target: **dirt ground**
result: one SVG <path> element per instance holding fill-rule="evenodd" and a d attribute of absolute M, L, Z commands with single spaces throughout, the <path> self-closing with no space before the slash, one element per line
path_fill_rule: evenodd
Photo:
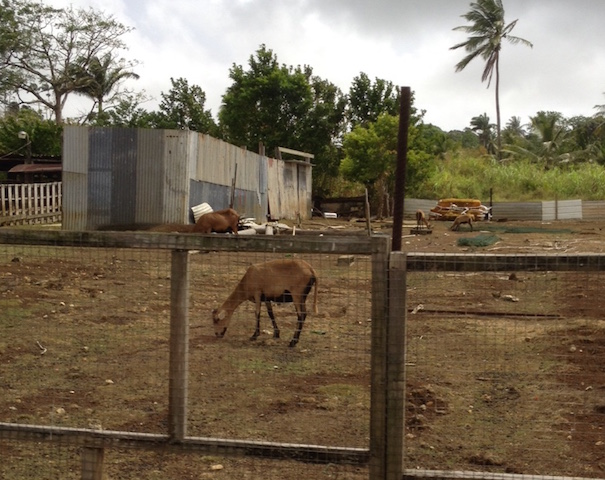
<path fill-rule="evenodd" d="M 476 274 L 420 272 L 409 276 L 408 290 L 406 459 L 411 469 L 467 470 L 602 478 L 605 473 L 605 367 L 605 302 L 600 294 L 601 272 L 515 272 Z M 0 421 L 156 433 L 166 433 L 170 307 L 170 258 L 167 252 L 2 246 L 0 254 Z M 248 340 L 254 328 L 252 304 L 240 307 L 224 339 L 215 339 L 209 312 L 226 298 L 249 264 L 273 258 L 275 254 L 200 253 L 192 257 L 188 436 L 368 448 L 369 437 L 371 290 L 371 265 L 368 258 L 356 258 L 352 266 L 339 266 L 334 255 L 308 256 L 319 275 L 320 314 L 309 316 L 297 348 L 287 348 L 295 323 L 292 305 L 278 306 L 275 312 L 282 331 L 281 339 L 272 338 L 270 324 L 263 310 L 262 336 L 255 342 Z M 604 253 L 605 224 L 571 221 L 554 222 L 484 222 L 452 232 L 449 223 L 437 222 L 430 234 L 411 235 L 412 223 L 404 223 L 402 249 L 417 252 L 520 253 Z M 302 467 L 309 478 L 367 478 L 366 466 L 300 465 L 295 462 L 189 455 L 184 458 L 162 453 L 118 451 L 106 454 L 107 478 L 299 478 Z M 78 450 L 0 442 L 0 474 L 5 479 L 47 477 L 78 478 Z M 303 224 L 302 229 L 338 233 L 367 230 L 363 221 L 313 219 Z M 485 247 L 470 246 L 460 241 L 482 235 L 492 238 Z M 374 233 L 391 234 L 391 222 L 371 222 Z"/>

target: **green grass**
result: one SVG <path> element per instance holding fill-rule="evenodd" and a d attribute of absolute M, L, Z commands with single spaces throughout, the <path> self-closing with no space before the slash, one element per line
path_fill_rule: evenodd
<path fill-rule="evenodd" d="M 491 232 L 518 234 L 540 233 L 541 234 L 562 234 L 564 233 L 569 234 L 574 232 L 569 229 L 554 229 L 537 227 L 521 226 L 517 226 L 511 225 L 507 226 L 503 225 L 490 224 L 485 226 L 482 225 L 481 229 Z"/>
<path fill-rule="evenodd" d="M 466 237 L 458 239 L 457 244 L 458 246 L 477 247 L 485 247 L 493 244 L 500 240 L 497 236 L 490 234 L 484 234 L 482 233 L 475 237 Z"/>

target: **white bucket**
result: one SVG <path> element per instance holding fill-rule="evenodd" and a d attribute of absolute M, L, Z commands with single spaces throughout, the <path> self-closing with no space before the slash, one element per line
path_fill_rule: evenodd
<path fill-rule="evenodd" d="M 200 217 L 205 214 L 213 212 L 213 210 L 211 206 L 207 203 L 204 203 L 191 207 L 194 217 L 196 223 Z"/>

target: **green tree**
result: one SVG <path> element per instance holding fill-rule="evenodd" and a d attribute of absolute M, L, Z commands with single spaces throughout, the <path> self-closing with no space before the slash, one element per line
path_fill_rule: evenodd
<path fill-rule="evenodd" d="M 521 121 L 520 117 L 514 116 L 510 118 L 502 132 L 502 137 L 504 145 L 517 145 L 521 144 L 525 142 L 526 132 L 525 128 Z"/>
<path fill-rule="evenodd" d="M 486 149 L 488 153 L 494 153 L 493 132 L 493 128 L 495 125 L 491 123 L 488 115 L 485 113 L 478 116 L 473 117 L 470 122 L 471 126 L 471 130 L 477 134 L 480 144 Z"/>
<path fill-rule="evenodd" d="M 254 56 L 250 56 L 247 71 L 243 66 L 233 65 L 229 76 L 233 83 L 228 88 L 222 99 L 222 106 L 219 113 L 219 120 L 225 140 L 234 144 L 244 146 L 251 150 L 256 151 L 262 142 L 270 153 L 278 146 L 285 146 L 295 149 L 300 135 L 301 120 L 305 118 L 313 103 L 313 96 L 309 82 L 311 68 L 289 67 L 279 64 L 277 58 L 273 51 L 261 45 Z"/>
<path fill-rule="evenodd" d="M 566 122 L 570 129 L 569 134 L 570 143 L 573 144 L 573 150 L 577 152 L 577 156 L 586 162 L 595 161 L 601 164 L 605 163 L 605 130 L 603 127 L 603 118 L 596 116 L 590 117 L 580 116 L 576 116 L 567 120 Z"/>
<path fill-rule="evenodd" d="M 347 111 L 347 119 L 352 129 L 358 125 L 365 126 L 376 121 L 381 114 L 398 115 L 400 91 L 392 82 L 377 78 L 373 83 L 363 71 L 360 75 L 354 78 L 349 91 L 349 101 Z"/>
<path fill-rule="evenodd" d="M 115 52 L 126 47 L 121 37 L 132 29 L 121 24 L 112 17 L 91 9 L 57 9 L 27 0 L 3 0 L 14 15 L 15 30 L 10 43 L 10 54 L 6 58 L 2 79 L 2 88 L 14 91 L 20 104 L 41 105 L 51 110 L 57 124 L 63 123 L 63 111 L 69 94 L 88 84 L 89 78 L 74 76 L 74 64 L 87 71 L 91 61 L 96 58 L 102 58 L 107 52 Z M 112 59 L 118 63 L 119 59 L 112 54 Z"/>
<path fill-rule="evenodd" d="M 595 105 L 594 107 L 597 111 L 596 116 L 605 117 L 605 104 L 601 104 L 603 105 Z"/>
<path fill-rule="evenodd" d="M 313 75 L 309 80 L 312 94 L 312 101 L 309 109 L 306 114 L 301 120 L 300 134 L 299 138 L 293 140 L 294 148 L 314 154 L 313 185 L 313 192 L 315 196 L 323 197 L 328 195 L 334 187 L 339 175 L 339 167 L 341 159 L 341 150 L 336 146 L 341 143 L 344 132 L 344 119 L 346 103 L 346 98 L 338 87 L 331 83 Z"/>
<path fill-rule="evenodd" d="M 340 156 L 337 146 L 342 135 L 346 100 L 341 91 L 334 85 L 314 75 L 310 67 L 293 67 L 279 64 L 276 55 L 262 44 L 254 55 L 249 58 L 248 69 L 234 64 L 230 71 L 231 84 L 224 95 L 219 115 L 221 132 L 226 141 L 256 151 L 262 142 L 270 156 L 278 146 L 286 147 L 313 154 L 315 163 L 313 188 L 316 195 L 325 195 L 329 190 L 334 178 L 337 174 Z"/>
<path fill-rule="evenodd" d="M 479 147 L 480 143 L 477 134 L 471 130 L 468 126 L 464 131 L 455 130 L 448 132 L 448 137 L 453 141 L 455 145 L 465 149 L 475 149 Z"/>
<path fill-rule="evenodd" d="M 527 136 L 525 143 L 510 145 L 506 148 L 506 152 L 518 159 L 526 159 L 545 168 L 551 168 L 558 164 L 567 163 L 574 161 L 580 156 L 580 152 L 574 150 L 564 118 L 559 112 L 551 112 L 541 111 L 530 118 L 531 133 Z"/>
<path fill-rule="evenodd" d="M 449 49 L 464 48 L 468 53 L 456 66 L 456 72 L 462 71 L 473 60 L 478 57 L 482 57 L 486 61 L 482 76 L 482 82 L 488 81 L 488 89 L 495 72 L 495 95 L 497 126 L 496 134 L 498 155 L 500 159 L 501 141 L 501 124 L 499 90 L 500 85 L 499 62 L 503 39 L 513 44 L 523 44 L 533 48 L 532 43 L 522 38 L 509 34 L 515 27 L 518 19 L 506 25 L 504 17 L 504 8 L 501 0 L 478 0 L 470 4 L 472 10 L 461 16 L 472 24 L 454 28 L 454 30 L 462 31 L 470 35 L 466 41 L 455 45 Z"/>
<path fill-rule="evenodd" d="M 174 79 L 170 79 L 172 87 L 168 93 L 161 93 L 162 100 L 159 106 L 159 114 L 150 116 L 151 121 L 156 128 L 177 129 L 187 129 L 216 136 L 218 135 L 218 128 L 213 118 L 210 110 L 205 110 L 206 94 L 200 86 L 196 85 L 190 85 L 186 79 L 182 78 Z"/>
<path fill-rule="evenodd" d="M 78 79 L 78 85 L 73 92 L 86 96 L 94 101 L 89 118 L 89 119 L 100 125 L 106 124 L 108 119 L 105 104 L 119 101 L 122 95 L 118 90 L 121 83 L 128 79 L 138 79 L 139 75 L 129 70 L 135 65 L 129 64 L 123 59 L 114 59 L 112 52 L 107 52 L 101 57 L 94 56 L 90 59 L 82 58 L 78 60 L 76 64 L 72 66 L 71 73 L 73 77 Z"/>
<path fill-rule="evenodd" d="M 344 158 L 341 164 L 341 172 L 344 178 L 351 181 L 360 183 L 368 189 L 373 209 L 380 216 L 385 214 L 385 199 L 392 198 L 394 191 L 399 123 L 399 116 L 384 114 L 378 117 L 377 121 L 363 127 L 359 125 L 344 137 L 343 146 Z M 435 167 L 434 156 L 424 150 L 425 146 L 422 131 L 422 126 L 416 118 L 411 121 L 408 133 L 408 144 L 406 178 L 406 195 L 411 196 L 422 190 Z"/>
<path fill-rule="evenodd" d="M 30 143 L 31 153 L 33 157 L 42 155 L 51 156 L 60 156 L 62 148 L 61 141 L 62 126 L 57 125 L 54 121 L 44 119 L 39 113 L 27 107 L 19 108 L 14 114 L 9 114 L 0 118 L 0 152 L 7 153 L 11 152 L 20 153 L 25 156 L 26 148 L 26 144 L 22 138 L 18 134 L 23 131 L 27 133 L 27 138 Z"/>
<path fill-rule="evenodd" d="M 142 93 L 135 94 L 127 94 L 122 97 L 113 108 L 106 112 L 108 124 L 112 126 L 134 128 L 155 128 L 160 122 L 160 114 L 157 112 L 149 112 L 140 106 L 142 102 L 148 100 Z"/>
<path fill-rule="evenodd" d="M 5 77 L 8 75 L 7 65 L 14 50 L 16 41 L 17 25 L 13 9 L 12 11 L 10 0 L 0 0 L 0 103 L 7 107 L 9 100 L 6 94 L 10 92 L 10 87 L 9 83 Z"/>

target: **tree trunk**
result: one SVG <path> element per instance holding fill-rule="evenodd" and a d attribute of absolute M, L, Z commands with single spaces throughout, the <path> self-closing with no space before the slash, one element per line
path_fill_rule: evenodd
<path fill-rule="evenodd" d="M 501 161 L 501 118 L 500 114 L 499 93 L 499 50 L 496 54 L 496 60 L 495 64 L 496 74 L 495 97 L 496 105 L 497 129 L 497 159 Z"/>

